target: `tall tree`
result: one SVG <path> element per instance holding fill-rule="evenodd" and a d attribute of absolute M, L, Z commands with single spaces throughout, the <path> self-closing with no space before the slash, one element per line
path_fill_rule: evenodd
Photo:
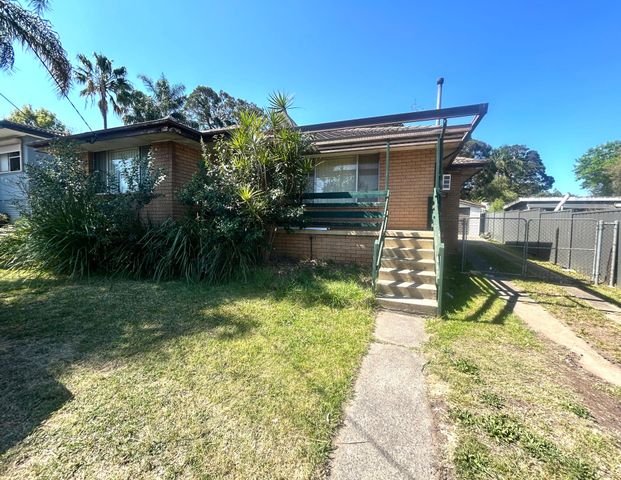
<path fill-rule="evenodd" d="M 252 111 L 259 113 L 260 109 L 256 104 L 234 97 L 224 91 L 217 92 L 211 88 L 207 86 L 200 85 L 194 89 L 188 97 L 185 108 L 188 116 L 192 123 L 199 128 L 204 129 L 220 128 L 232 125 L 237 124 L 239 120 L 239 114 L 243 111 Z"/>
<path fill-rule="evenodd" d="M 29 103 L 18 109 L 13 110 L 7 118 L 7 120 L 25 125 L 42 129 L 53 133 L 64 134 L 68 133 L 67 127 L 58 118 L 54 113 L 44 108 L 34 109 Z"/>
<path fill-rule="evenodd" d="M 550 189 L 554 182 L 554 178 L 546 174 L 546 170 L 538 152 L 523 145 L 505 145 L 490 151 L 488 163 L 481 172 L 474 177 L 472 182 L 464 187 L 464 197 L 472 199 L 491 201 L 498 199 L 509 201 L 521 196 L 530 196 L 537 195 Z"/>
<path fill-rule="evenodd" d="M 488 159 L 491 155 L 493 150 L 492 146 L 480 140 L 473 139 L 466 142 L 460 153 L 460 156 L 479 159 Z"/>
<path fill-rule="evenodd" d="M 154 80 L 144 75 L 138 76 L 143 82 L 147 90 L 148 95 L 138 90 L 134 90 L 127 98 L 127 110 L 123 118 L 124 124 L 130 124 L 157 119 L 169 116 L 174 119 L 183 123 L 189 123 L 184 111 L 186 99 L 185 92 L 185 86 L 182 84 L 171 84 L 169 80 L 162 74 L 159 79 Z"/>
<path fill-rule="evenodd" d="M 48 5 L 48 0 L 30 0 L 31 10 L 26 9 L 16 0 L 0 0 L 0 70 L 11 70 L 14 65 L 14 42 L 18 42 L 25 48 L 31 50 L 44 65 L 55 82 L 60 93 L 65 94 L 69 91 L 72 78 L 71 74 L 72 68 L 65 51 L 62 46 L 58 35 L 52 28 L 51 24 L 41 16 Z"/>
<path fill-rule="evenodd" d="M 615 186 L 616 182 L 612 180 L 618 176 L 619 168 L 615 165 L 621 162 L 621 141 L 613 141 L 591 148 L 575 161 L 574 170 L 576 179 L 580 182 L 582 187 L 588 190 L 594 195 L 621 195 L 621 189 Z"/>
<path fill-rule="evenodd" d="M 76 81 L 86 87 L 80 91 L 80 95 L 86 97 L 87 101 L 90 99 L 93 104 L 97 98 L 97 104 L 103 119 L 104 129 L 107 129 L 108 120 L 108 105 L 110 104 L 114 113 L 120 115 L 123 113 L 127 98 L 131 90 L 131 85 L 127 79 L 127 71 L 125 67 L 113 68 L 112 61 L 102 54 L 94 53 L 94 63 L 83 54 L 77 56 L 79 64 L 75 74 Z"/>
<path fill-rule="evenodd" d="M 495 172 L 493 162 L 489 161 L 484 168 L 478 173 L 464 183 L 462 194 L 463 198 L 475 200 L 485 200 L 488 193 L 484 193 L 488 184 L 493 180 Z M 472 139 L 465 144 L 459 156 L 480 159 L 490 159 L 493 149 L 491 145 L 479 140 Z"/>

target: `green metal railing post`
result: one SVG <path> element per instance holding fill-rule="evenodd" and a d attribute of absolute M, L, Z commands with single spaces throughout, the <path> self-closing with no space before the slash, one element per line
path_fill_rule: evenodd
<path fill-rule="evenodd" d="M 384 190 L 388 190 L 389 188 L 389 179 L 390 157 L 390 142 L 386 142 L 386 150 L 385 171 L 385 185 Z"/>
<path fill-rule="evenodd" d="M 432 205 L 432 218 L 434 245 L 434 252 L 436 275 L 436 290 L 438 315 L 441 316 L 443 311 L 444 270 L 445 256 L 444 247 L 441 234 L 441 198 L 442 176 L 443 144 L 447 121 L 445 118 L 442 123 L 442 128 L 437 143 L 436 152 L 435 175 L 435 185 L 433 190 Z"/>
<path fill-rule="evenodd" d="M 435 174 L 435 187 L 439 193 L 441 191 L 442 177 L 443 144 L 444 135 L 448 120 L 444 119 L 442 125 L 442 129 L 440 134 L 438 138 L 436 151 Z"/>

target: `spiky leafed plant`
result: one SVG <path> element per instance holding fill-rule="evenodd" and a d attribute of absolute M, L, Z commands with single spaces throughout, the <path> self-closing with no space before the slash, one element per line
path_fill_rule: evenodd
<path fill-rule="evenodd" d="M 85 85 L 85 88 L 80 91 L 80 95 L 85 97 L 93 103 L 97 100 L 97 104 L 103 118 L 104 128 L 107 130 L 108 104 L 110 104 L 114 113 L 121 115 L 124 111 L 124 106 L 131 91 L 131 85 L 127 79 L 127 71 L 125 67 L 113 68 L 112 61 L 102 54 L 94 53 L 94 62 L 82 54 L 77 55 L 79 65 L 76 70 L 75 78 L 78 83 Z"/>
<path fill-rule="evenodd" d="M 50 22 L 42 18 L 41 14 L 48 7 L 48 0 L 29 0 L 30 10 L 25 8 L 17 0 L 0 0 L 0 70 L 11 70 L 14 65 L 14 42 L 18 42 L 25 48 L 31 50 L 44 65 L 55 82 L 61 94 L 66 94 L 70 89 L 72 77 L 72 68 L 65 51 L 56 32 L 52 28 Z"/>

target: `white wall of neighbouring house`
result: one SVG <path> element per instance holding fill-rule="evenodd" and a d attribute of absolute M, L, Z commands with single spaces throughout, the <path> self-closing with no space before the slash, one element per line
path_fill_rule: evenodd
<path fill-rule="evenodd" d="M 481 216 L 483 208 L 467 204 L 460 204 L 460 220 L 459 237 L 461 238 L 463 230 L 463 226 L 462 221 L 466 220 L 468 231 L 468 238 L 477 238 L 480 236 Z"/>
<path fill-rule="evenodd" d="M 12 172 L 0 172 L 0 212 L 9 214 L 12 223 L 19 217 L 19 211 L 18 204 L 23 203 L 24 199 L 24 195 L 22 186 L 26 179 L 25 169 L 27 165 L 32 165 L 39 154 L 35 149 L 29 146 L 29 144 L 40 139 L 40 138 L 29 136 L 17 136 L 15 137 L 4 137 L 0 143 L 0 151 L 19 145 L 21 156 L 21 167 L 20 171 Z"/>

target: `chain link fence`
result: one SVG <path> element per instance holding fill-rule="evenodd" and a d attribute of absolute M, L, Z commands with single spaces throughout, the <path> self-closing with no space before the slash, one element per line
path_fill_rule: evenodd
<path fill-rule="evenodd" d="M 619 270 L 619 254 L 618 241 L 621 212 L 608 210 L 592 212 L 543 212 L 537 211 L 488 213 L 481 216 L 478 236 L 471 231 L 472 223 L 468 217 L 460 217 L 460 231 L 462 243 L 462 270 L 467 269 L 527 277 L 551 277 L 553 273 L 538 265 L 538 261 L 551 263 L 564 269 L 573 270 L 587 276 L 595 283 L 618 284 L 617 277 Z"/>

